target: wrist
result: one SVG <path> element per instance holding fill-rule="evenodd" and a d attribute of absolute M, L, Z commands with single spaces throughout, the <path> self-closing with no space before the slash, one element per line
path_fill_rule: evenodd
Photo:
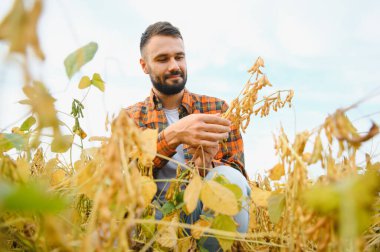
<path fill-rule="evenodd" d="M 173 131 L 171 127 L 169 127 L 165 129 L 163 133 L 164 133 L 165 139 L 169 147 L 175 150 L 180 144 L 178 137 L 174 129 Z"/>

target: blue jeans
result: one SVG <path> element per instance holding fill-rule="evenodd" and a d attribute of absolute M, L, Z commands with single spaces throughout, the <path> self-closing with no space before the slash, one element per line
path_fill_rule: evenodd
<path fill-rule="evenodd" d="M 249 217 L 249 199 L 251 190 L 246 179 L 241 172 L 235 169 L 228 166 L 218 166 L 209 171 L 204 180 L 210 180 L 216 175 L 222 175 L 229 180 L 230 183 L 235 184 L 241 188 L 243 195 L 242 209 L 238 214 L 234 216 L 234 220 L 238 223 L 238 232 L 242 233 L 246 233 L 248 231 Z M 200 219 L 200 215 L 206 215 L 203 211 L 203 205 L 201 201 L 199 201 L 197 206 L 193 213 L 187 216 L 184 214 L 182 216 L 188 224 L 192 224 Z M 220 247 L 218 242 L 215 238 L 209 237 L 202 246 L 210 251 L 218 251 Z M 156 219 L 162 219 L 162 213 L 156 210 Z"/>

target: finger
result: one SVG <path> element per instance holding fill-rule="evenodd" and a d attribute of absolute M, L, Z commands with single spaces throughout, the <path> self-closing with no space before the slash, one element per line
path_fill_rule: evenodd
<path fill-rule="evenodd" d="M 221 117 L 214 114 L 202 114 L 202 118 L 204 122 L 211 124 L 217 124 L 226 126 L 230 126 L 231 124 L 231 122 L 230 121 L 226 119 Z"/>
<path fill-rule="evenodd" d="M 206 148 L 210 147 L 214 147 L 215 145 L 215 141 L 201 140 L 199 143 L 199 145 L 201 145 Z"/>
<path fill-rule="evenodd" d="M 228 126 L 221 125 L 215 124 L 211 124 L 205 123 L 199 128 L 202 130 L 209 132 L 221 133 L 230 132 L 231 130 L 232 129 Z"/>
<path fill-rule="evenodd" d="M 215 146 L 215 141 L 211 141 L 203 139 L 200 139 L 196 141 L 191 142 L 193 143 L 188 143 L 189 147 L 189 148 L 193 148 L 197 150 L 201 150 L 201 149 L 200 145 L 201 146 L 204 148 L 211 147 Z"/>
<path fill-rule="evenodd" d="M 223 133 L 205 132 L 201 132 L 197 134 L 196 138 L 201 140 L 205 140 L 213 142 L 218 142 L 229 137 L 228 133 Z M 209 146 L 211 145 L 206 145 Z"/>

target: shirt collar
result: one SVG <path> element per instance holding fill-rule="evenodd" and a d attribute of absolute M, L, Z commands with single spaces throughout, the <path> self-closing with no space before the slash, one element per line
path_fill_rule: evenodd
<path fill-rule="evenodd" d="M 189 115 L 190 114 L 192 113 L 192 106 L 193 102 L 192 95 L 185 87 L 181 103 L 181 106 L 183 106 Z M 156 109 L 159 111 L 163 109 L 163 105 L 159 98 L 158 97 L 154 92 L 152 88 L 151 90 L 149 100 L 149 109 L 152 110 Z"/>

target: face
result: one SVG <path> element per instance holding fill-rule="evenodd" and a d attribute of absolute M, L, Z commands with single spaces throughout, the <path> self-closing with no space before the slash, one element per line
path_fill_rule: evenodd
<path fill-rule="evenodd" d="M 158 35 L 159 36 L 153 36 L 148 42 L 143 49 L 142 56 L 140 63 L 144 72 L 149 75 L 154 88 L 161 93 L 167 95 L 172 95 L 180 93 L 184 89 L 187 78 L 187 73 L 183 39 L 174 37 Z"/>

